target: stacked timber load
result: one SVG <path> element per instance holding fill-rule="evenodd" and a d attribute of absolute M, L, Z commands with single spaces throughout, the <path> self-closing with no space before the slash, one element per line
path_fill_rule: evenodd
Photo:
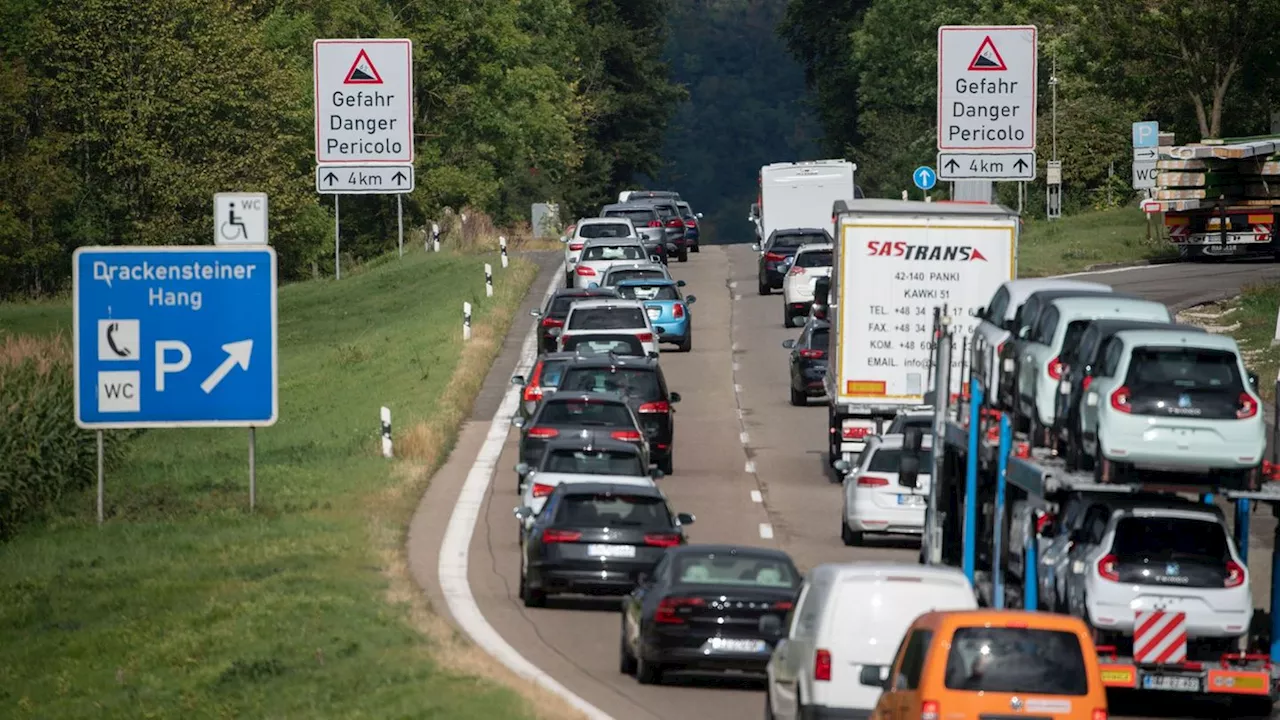
<path fill-rule="evenodd" d="M 1212 207 L 1221 202 L 1234 206 L 1268 207 L 1280 204 L 1280 136 L 1203 141 L 1199 144 L 1159 147 L 1155 196 L 1166 211 L 1189 210 Z"/>

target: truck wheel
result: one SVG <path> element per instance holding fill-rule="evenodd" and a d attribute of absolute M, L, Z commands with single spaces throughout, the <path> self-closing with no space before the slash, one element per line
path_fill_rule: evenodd
<path fill-rule="evenodd" d="M 1231 716 L 1242 720 L 1265 720 L 1272 717 L 1273 699 L 1269 696 L 1247 696 L 1234 698 L 1231 704 L 1232 708 Z"/>

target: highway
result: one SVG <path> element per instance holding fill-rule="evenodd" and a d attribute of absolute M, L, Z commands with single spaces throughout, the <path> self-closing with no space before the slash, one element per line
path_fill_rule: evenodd
<path fill-rule="evenodd" d="M 756 292 L 756 254 L 744 245 L 706 246 L 686 264 L 672 263 L 672 271 L 699 300 L 693 307 L 695 347 L 688 355 L 664 349 L 661 360 L 670 388 L 684 396 L 677 408 L 675 474 L 659 481 L 675 509 L 697 515 L 689 533 L 692 542 L 728 542 L 776 546 L 790 553 L 802 570 L 824 562 L 880 559 L 915 563 L 919 545 L 911 541 L 869 541 L 870 547 L 845 548 L 839 538 L 840 493 L 827 476 L 824 463 L 826 416 L 823 404 L 802 408 L 788 405 L 787 351 L 780 344 L 800 331 L 783 328 L 780 295 L 761 297 Z M 518 652 L 588 702 L 619 720 L 709 720 L 760 716 L 764 702 L 763 683 L 747 678 L 669 676 L 666 686 L 643 686 L 618 671 L 618 600 L 550 600 L 546 609 L 525 609 L 516 596 L 520 567 L 513 507 L 518 503 L 514 471 L 517 434 L 509 434 L 470 545 L 469 583 L 483 616 Z M 1179 307 L 1232 294 L 1247 283 L 1280 278 L 1280 268 L 1269 263 L 1153 266 L 1098 273 L 1098 281 Z M 1255 515 L 1249 562 L 1257 605 L 1264 606 L 1268 592 L 1272 520 L 1264 508 Z M 516 361 L 512 351 L 528 329 L 528 315 L 517 318 L 505 352 L 491 374 L 474 419 L 490 419 Z M 1150 698 L 1141 701 L 1142 713 L 1154 717 L 1221 717 L 1220 707 L 1188 707 L 1184 697 L 1148 705 Z M 445 477 L 425 502 L 440 518 L 458 484 Z M 544 271 L 527 304 L 542 296 L 553 259 L 543 258 Z M 409 542 L 431 542 L 426 532 Z M 465 441 L 457 452 L 476 452 Z M 1123 707 L 1113 707 L 1113 717 L 1122 717 Z"/>

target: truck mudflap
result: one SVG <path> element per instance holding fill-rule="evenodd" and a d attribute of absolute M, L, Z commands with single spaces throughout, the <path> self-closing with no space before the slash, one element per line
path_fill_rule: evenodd
<path fill-rule="evenodd" d="M 1271 696 L 1276 688 L 1275 668 L 1267 654 L 1245 653 L 1231 653 L 1222 655 L 1218 662 L 1185 661 L 1167 664 L 1153 664 L 1137 663 L 1131 658 L 1118 657 L 1114 646 L 1098 646 L 1100 673 L 1104 686 L 1111 689 L 1148 690 L 1168 692 L 1258 696 Z"/>

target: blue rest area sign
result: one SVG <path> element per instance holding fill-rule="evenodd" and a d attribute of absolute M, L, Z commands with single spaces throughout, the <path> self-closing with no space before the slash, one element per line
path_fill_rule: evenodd
<path fill-rule="evenodd" d="M 1144 121 L 1132 123 L 1132 146 L 1135 148 L 1144 148 L 1157 147 L 1159 143 L 1159 126 L 1157 121 Z"/>
<path fill-rule="evenodd" d="M 278 416 L 277 265 L 275 250 L 268 246 L 82 247 L 73 255 L 73 324 L 76 423 L 86 429 L 169 427 L 260 427 L 274 425 Z"/>
<path fill-rule="evenodd" d="M 936 185 L 937 177 L 937 173 L 931 168 L 927 166 L 921 166 L 914 171 L 912 177 L 917 188 L 927 191 L 931 189 Z"/>

